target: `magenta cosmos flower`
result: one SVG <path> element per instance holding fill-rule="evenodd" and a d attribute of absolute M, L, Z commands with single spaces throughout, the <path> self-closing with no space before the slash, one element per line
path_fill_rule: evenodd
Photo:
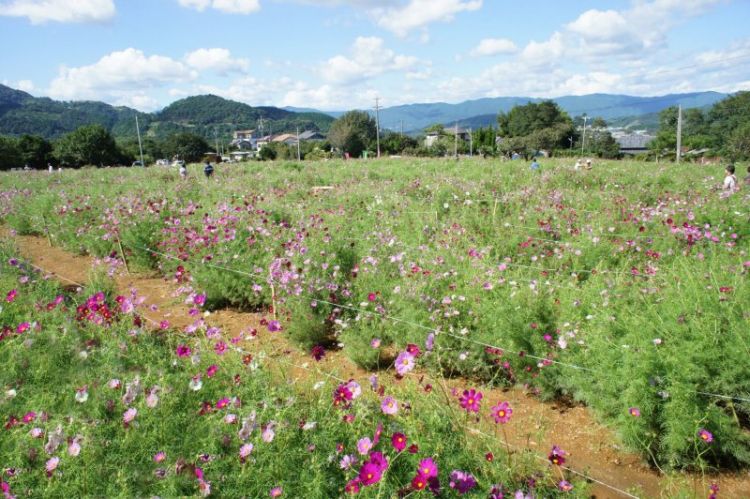
<path fill-rule="evenodd" d="M 364 464 L 360 470 L 358 477 L 362 485 L 367 486 L 372 485 L 379 482 L 382 477 L 383 470 L 375 463 L 369 461 Z"/>
<path fill-rule="evenodd" d="M 388 396 L 383 399 L 381 405 L 381 409 L 383 413 L 389 415 L 393 415 L 397 414 L 398 410 L 398 403 L 392 396 Z"/>
<path fill-rule="evenodd" d="M 707 443 L 709 443 L 713 441 L 714 440 L 714 436 L 707 430 L 702 428 L 698 431 L 698 435 L 701 440 Z"/>
<path fill-rule="evenodd" d="M 634 417 L 640 417 L 641 415 L 640 409 L 636 407 L 633 407 L 629 408 L 629 414 Z"/>
<path fill-rule="evenodd" d="M 407 441 L 407 437 L 403 433 L 397 432 L 392 436 L 391 441 L 392 445 L 397 452 L 402 452 L 406 447 Z"/>
<path fill-rule="evenodd" d="M 478 392 L 474 389 L 464 390 L 463 395 L 459 398 L 459 402 L 462 408 L 469 412 L 479 412 L 480 408 L 480 403 L 483 396 L 482 392 Z"/>
<path fill-rule="evenodd" d="M 15 299 L 17 295 L 17 291 L 18 290 L 14 289 L 10 291 L 9 291 L 6 296 L 6 302 L 8 303 L 12 303 Z"/>
<path fill-rule="evenodd" d="M 278 332 L 282 330 L 282 326 L 278 320 L 270 320 L 267 327 L 269 332 Z"/>
<path fill-rule="evenodd" d="M 275 497 L 279 497 L 283 494 L 283 490 L 282 487 L 278 486 L 273 488 L 269 491 L 270 497 L 277 498 Z"/>
<path fill-rule="evenodd" d="M 421 474 L 428 479 L 430 478 L 437 477 L 438 473 L 438 468 L 435 462 L 431 458 L 427 458 L 420 461 L 418 468 L 418 473 Z"/>
<path fill-rule="evenodd" d="M 414 369 L 415 363 L 414 356 L 408 352 L 404 351 L 399 354 L 395 362 L 395 368 L 398 375 L 402 376 Z"/>
<path fill-rule="evenodd" d="M 511 418 L 513 412 L 511 406 L 506 402 L 502 402 L 497 405 L 492 407 L 492 416 L 496 423 L 506 424 Z"/>
<path fill-rule="evenodd" d="M 554 445 L 548 457 L 549 461 L 553 464 L 558 466 L 563 465 L 566 461 L 565 457 L 566 453 L 565 451 L 556 445 Z"/>
<path fill-rule="evenodd" d="M 180 344 L 176 349 L 176 353 L 178 357 L 188 357 L 192 354 L 191 348 L 184 344 Z"/>
<path fill-rule="evenodd" d="M 461 495 L 468 493 L 472 489 L 477 486 L 476 480 L 471 473 L 459 470 L 454 470 L 450 475 L 450 479 L 449 486 L 457 491 Z"/>

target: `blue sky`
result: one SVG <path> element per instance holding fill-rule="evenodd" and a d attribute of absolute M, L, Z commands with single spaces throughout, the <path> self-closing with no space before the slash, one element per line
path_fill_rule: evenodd
<path fill-rule="evenodd" d="M 750 0 L 378 0 L 0 0 L 0 44 L 3 48 L 2 83 L 41 96 L 64 100 L 99 100 L 151 112 L 187 95 L 212 93 L 251 104 L 306 107 L 332 110 L 371 107 L 377 95 L 385 106 L 419 102 L 455 102 L 484 97 L 509 96 L 555 97 L 600 92 L 645 95 L 711 90 L 730 92 L 750 89 Z"/>

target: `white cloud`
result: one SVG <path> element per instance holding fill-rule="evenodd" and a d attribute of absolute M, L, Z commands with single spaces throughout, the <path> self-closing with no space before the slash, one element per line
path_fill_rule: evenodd
<path fill-rule="evenodd" d="M 409 0 L 408 3 L 393 6 L 377 7 L 368 11 L 378 25 L 400 36 L 405 36 L 414 29 L 423 27 L 436 22 L 451 22 L 457 13 L 480 10 L 484 0 Z"/>
<path fill-rule="evenodd" d="M 210 71 L 215 72 L 221 75 L 226 75 L 232 72 L 247 72 L 250 62 L 246 59 L 238 59 L 232 58 L 229 50 L 222 48 L 202 48 L 189 53 L 185 57 L 185 62 L 192 68 L 202 71 Z"/>
<path fill-rule="evenodd" d="M 511 54 L 517 52 L 518 48 L 512 40 L 503 38 L 488 38 L 483 40 L 471 51 L 471 55 L 475 57 L 486 56 L 492 56 L 504 54 Z"/>
<path fill-rule="evenodd" d="M 559 32 L 555 32 L 548 40 L 543 42 L 531 41 L 527 45 L 521 52 L 521 56 L 527 64 L 543 65 L 560 59 L 565 52 L 565 45 L 563 35 Z"/>
<path fill-rule="evenodd" d="M 146 90 L 160 87 L 168 83 L 194 79 L 198 74 L 183 63 L 164 56 L 155 55 L 146 56 L 142 51 L 132 48 L 121 51 L 112 52 L 91 65 L 72 68 L 62 67 L 58 75 L 51 83 L 48 92 L 51 97 L 64 100 L 103 100 L 117 104 L 128 105 L 146 105 L 153 108 L 156 102 L 147 98 Z"/>
<path fill-rule="evenodd" d="M 0 16 L 27 17 L 32 24 L 41 24 L 52 21 L 66 23 L 102 22 L 112 19 L 117 14 L 113 0 L 13 0 L 12 1 L 0 3 Z"/>
<path fill-rule="evenodd" d="M 351 56 L 338 55 L 331 58 L 320 67 L 320 74 L 326 81 L 347 84 L 378 76 L 384 73 L 389 72 L 410 69 L 417 65 L 418 61 L 416 57 L 400 55 L 389 49 L 385 48 L 383 39 L 375 37 L 357 37 L 350 51 Z"/>
<path fill-rule="evenodd" d="M 19 80 L 17 83 L 17 88 L 22 91 L 31 93 L 35 88 L 33 81 L 29 80 Z"/>
<path fill-rule="evenodd" d="M 185 7 L 200 11 L 202 12 L 208 8 L 212 8 L 225 13 L 238 14 L 250 14 L 259 11 L 261 7 L 259 0 L 178 0 L 179 4 Z"/>

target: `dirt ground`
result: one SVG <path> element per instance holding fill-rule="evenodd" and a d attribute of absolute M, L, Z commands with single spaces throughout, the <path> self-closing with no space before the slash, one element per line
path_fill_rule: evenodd
<path fill-rule="evenodd" d="M 580 473 L 593 480 L 593 496 L 599 498 L 636 497 L 650 498 L 675 496 L 675 491 L 682 487 L 693 491 L 694 497 L 707 497 L 710 483 L 719 483 L 721 497 L 750 497 L 750 473 L 732 474 L 727 473 L 709 476 L 679 474 L 665 477 L 646 465 L 639 456 L 622 449 L 614 432 L 596 421 L 586 407 L 541 402 L 520 389 L 505 390 L 482 388 L 485 399 L 489 403 L 506 400 L 513 407 L 513 418 L 505 427 L 509 444 L 518 449 L 532 449 L 543 459 L 554 443 L 570 453 L 569 464 L 573 473 Z M 309 378 L 312 370 L 327 373 L 333 372 L 342 379 L 366 379 L 369 373 L 360 369 L 341 353 L 329 351 L 322 361 L 316 363 L 309 354 L 301 351 L 281 334 L 271 335 L 259 326 L 260 315 L 226 310 L 212 312 L 206 322 L 222 329 L 229 338 L 250 327 L 256 327 L 261 332 L 257 339 L 242 346 L 251 351 L 270 351 L 287 366 L 283 373 L 288 381 Z M 16 236 L 15 241 L 23 258 L 68 284 L 87 282 L 93 258 L 75 255 L 50 245 L 45 238 Z M 121 275 L 116 278 L 118 289 L 124 293 L 134 287 L 149 305 L 156 305 L 156 310 L 142 312 L 150 321 L 168 320 L 173 327 L 181 328 L 194 321 L 187 313 L 188 307 L 174 298 L 175 285 L 161 278 L 139 275 Z M 446 389 L 464 387 L 456 380 L 424 379 L 437 388 L 440 383 Z M 505 438 L 493 424 L 494 437 L 501 444 Z M 379 378 L 387 382 L 393 375 L 381 371 Z M 5 230 L 0 233 L 3 238 L 12 236 Z M 631 495 L 615 490 L 629 491 Z"/>

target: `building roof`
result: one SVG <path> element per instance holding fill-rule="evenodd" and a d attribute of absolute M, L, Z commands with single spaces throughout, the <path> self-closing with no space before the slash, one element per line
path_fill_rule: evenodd
<path fill-rule="evenodd" d="M 324 137 L 322 136 L 324 135 L 317 131 L 304 131 L 306 132 L 302 132 L 299 136 L 300 140 L 308 140 L 316 136 Z"/>
<path fill-rule="evenodd" d="M 655 137 L 650 135 L 642 134 L 633 134 L 629 135 L 625 135 L 615 138 L 619 145 L 621 149 L 646 149 L 648 145 Z"/>
<path fill-rule="evenodd" d="M 296 142 L 297 138 L 296 135 L 292 134 L 280 134 L 280 135 L 273 137 L 272 141 L 275 142 L 287 142 L 285 141 L 291 140 Z"/>

